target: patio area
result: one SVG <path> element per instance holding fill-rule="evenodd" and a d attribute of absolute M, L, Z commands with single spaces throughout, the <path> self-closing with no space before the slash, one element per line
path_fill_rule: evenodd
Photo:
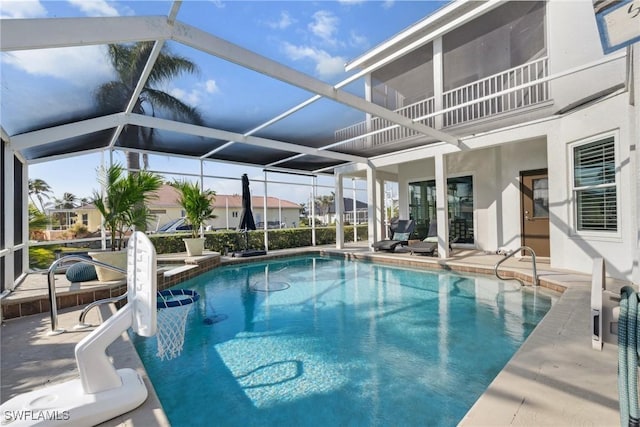
<path fill-rule="evenodd" d="M 589 328 L 591 276 L 553 269 L 539 259 L 538 270 L 541 286 L 536 292 L 551 292 L 559 298 L 547 315 L 460 423 L 465 426 L 488 425 L 619 425 L 617 382 L 617 346 L 606 343 L 602 351 L 591 350 L 591 333 Z M 77 376 L 72 347 L 89 332 L 72 331 L 82 307 L 61 310 L 59 326 L 71 331 L 52 337 L 46 335 L 49 327 L 48 312 L 5 321 L 2 326 L 2 377 L 1 400 L 6 400 L 18 394 L 49 384 L 58 383 Z M 503 256 L 475 251 L 457 249 L 448 260 L 400 253 L 371 253 L 363 246 L 351 245 L 342 250 L 326 247 L 273 251 L 261 259 L 305 253 L 320 253 L 428 269 L 445 269 L 469 273 L 492 274 L 494 265 Z M 132 367 L 141 372 L 151 394 L 142 407 L 102 424 L 106 426 L 126 425 L 133 426 L 169 425 L 132 344 L 125 333 L 108 351 L 117 367 Z M 515 275 L 531 282 L 531 262 L 527 259 L 509 259 L 500 270 L 505 275 Z M 106 306 L 101 311 L 91 310 L 88 321 L 96 325 L 110 312 Z M 221 265 L 252 261 L 256 259 L 221 257 Z M 607 282 L 607 289 L 618 290 L 623 283 Z"/>

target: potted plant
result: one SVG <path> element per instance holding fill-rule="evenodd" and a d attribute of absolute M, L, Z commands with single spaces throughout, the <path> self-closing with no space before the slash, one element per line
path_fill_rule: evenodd
<path fill-rule="evenodd" d="M 212 203 L 215 199 L 215 191 L 201 189 L 197 183 L 192 183 L 188 181 L 175 181 L 171 184 L 179 193 L 179 197 L 178 202 L 185 212 L 186 221 L 191 227 L 191 238 L 183 238 L 188 256 L 195 256 L 202 255 L 204 248 L 203 226 L 206 220 L 214 218 Z M 200 232 L 200 237 L 197 236 Z"/>
<path fill-rule="evenodd" d="M 127 174 L 121 165 L 115 164 L 104 170 L 100 180 L 104 188 L 104 194 L 94 192 L 94 204 L 103 217 L 103 223 L 110 239 L 111 252 L 90 252 L 90 256 L 98 261 L 126 269 L 126 252 L 122 251 L 123 241 L 126 232 L 133 227 L 144 230 L 148 221 L 152 216 L 145 203 L 155 196 L 155 192 L 162 186 L 162 177 L 147 171 L 143 171 Z M 119 280 L 124 277 L 122 274 L 102 268 L 96 268 L 99 281 Z"/>

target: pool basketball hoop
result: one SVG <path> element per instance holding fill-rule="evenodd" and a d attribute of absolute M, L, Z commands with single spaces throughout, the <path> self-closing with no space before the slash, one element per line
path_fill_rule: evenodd
<path fill-rule="evenodd" d="M 174 290 L 164 290 L 157 293 L 157 356 L 162 360 L 170 360 L 178 356 L 183 349 L 186 321 L 194 302 L 199 301 L 199 294 L 193 290 L 181 289 Z"/>

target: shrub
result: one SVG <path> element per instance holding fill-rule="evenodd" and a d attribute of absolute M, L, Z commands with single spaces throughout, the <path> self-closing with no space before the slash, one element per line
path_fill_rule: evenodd
<path fill-rule="evenodd" d="M 272 250 L 312 246 L 312 228 L 290 228 L 269 230 L 269 249 Z M 217 252 L 224 253 L 226 248 L 231 252 L 246 249 L 246 242 L 244 233 L 230 230 L 205 233 L 205 248 Z M 185 252 L 183 240 L 184 234 L 154 235 L 150 236 L 158 254 Z M 316 228 L 316 245 L 336 244 L 336 231 L 335 227 Z M 264 249 L 264 230 L 248 231 L 249 243 L 249 249 Z M 358 226 L 358 241 L 365 241 L 368 236 L 367 226 Z M 345 228 L 345 242 L 353 242 L 353 227 L 349 226 Z"/>

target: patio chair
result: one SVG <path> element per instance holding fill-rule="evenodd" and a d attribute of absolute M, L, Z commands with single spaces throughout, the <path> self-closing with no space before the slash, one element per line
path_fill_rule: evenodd
<path fill-rule="evenodd" d="M 437 222 L 434 220 L 430 222 L 428 233 L 426 238 L 421 241 L 407 246 L 412 255 L 415 253 L 423 255 L 435 256 L 438 246 L 437 226 Z M 452 245 L 449 245 L 450 250 Z"/>
<path fill-rule="evenodd" d="M 398 245 L 404 246 L 408 244 L 408 240 L 415 227 L 415 220 L 396 220 L 390 225 L 391 239 L 387 239 L 376 242 L 371 246 L 377 251 L 381 250 L 393 252 Z"/>

